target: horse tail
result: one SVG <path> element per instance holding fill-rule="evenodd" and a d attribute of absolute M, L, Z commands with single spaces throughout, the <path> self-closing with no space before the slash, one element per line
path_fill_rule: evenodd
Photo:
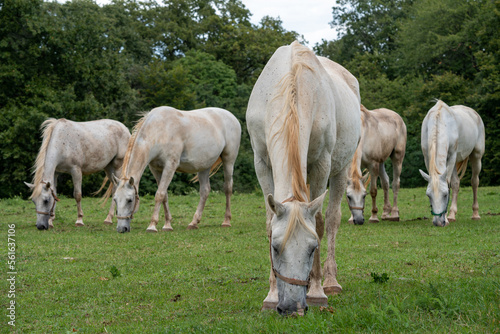
<path fill-rule="evenodd" d="M 40 128 L 42 132 L 42 144 L 40 148 L 34 164 L 32 169 L 34 174 L 32 183 L 35 185 L 32 195 L 29 197 L 32 198 L 40 194 L 40 189 L 36 186 L 41 183 L 45 166 L 46 153 L 52 136 L 53 131 L 55 127 L 59 120 L 53 118 L 49 118 L 43 122 Z"/>
<path fill-rule="evenodd" d="M 210 171 L 209 178 L 216 174 L 222 165 L 223 164 L 222 159 L 220 156 L 218 158 L 212 166 L 211 165 Z M 189 181 L 193 183 L 199 182 L 198 174 Z"/>
<path fill-rule="evenodd" d="M 466 171 L 467 166 L 469 158 L 468 156 L 466 159 L 461 162 L 460 162 L 456 164 L 457 173 L 459 176 L 460 181 L 463 177 Z"/>
<path fill-rule="evenodd" d="M 128 163 L 129 165 L 131 155 L 135 144 L 135 142 L 139 132 L 143 125 L 149 113 L 150 112 L 146 112 L 141 114 L 142 117 L 139 119 L 133 128 L 132 134 L 129 140 L 123 162 L 122 167 L 122 172 L 121 177 L 126 177 L 127 175 Z"/>
<path fill-rule="evenodd" d="M 100 206 L 104 206 L 107 202 L 111 195 L 112 194 L 113 184 L 111 181 L 110 184 L 108 188 L 103 196 L 100 201 L 103 204 Z M 93 193 L 92 194 L 92 195 L 96 195 L 102 191 L 109 180 L 110 179 L 106 176 L 103 181 L 101 186 L 99 190 Z"/>

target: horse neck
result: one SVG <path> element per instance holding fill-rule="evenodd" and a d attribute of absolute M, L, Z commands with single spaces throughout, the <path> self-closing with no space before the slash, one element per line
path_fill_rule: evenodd
<path fill-rule="evenodd" d="M 132 147 L 127 165 L 123 167 L 122 177 L 128 178 L 133 177 L 138 189 L 140 181 L 146 168 L 150 161 L 148 158 L 150 153 L 151 149 L 150 145 L 144 145 L 144 141 L 139 146 L 136 142 Z"/>

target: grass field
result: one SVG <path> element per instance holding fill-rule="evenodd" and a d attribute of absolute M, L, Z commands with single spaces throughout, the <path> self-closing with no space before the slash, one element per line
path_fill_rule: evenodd
<path fill-rule="evenodd" d="M 399 203 L 402 221 L 355 226 L 347 224 L 348 210 L 343 201 L 343 217 L 337 240 L 338 280 L 345 290 L 339 295 L 329 297 L 329 306 L 325 308 L 312 307 L 304 318 L 283 318 L 275 312 L 261 312 L 260 307 L 268 291 L 269 255 L 265 226 L 263 194 L 234 194 L 232 203 L 233 219 L 231 228 L 221 228 L 224 211 L 224 194 L 214 193 L 210 195 L 199 230 L 186 230 L 198 202 L 198 194 L 170 197 L 170 205 L 174 219 L 173 232 L 153 234 L 145 232 L 153 207 L 153 196 L 142 197 L 140 210 L 135 216 L 130 234 L 117 234 L 115 227 L 102 224 L 108 208 L 101 208 L 96 198 L 83 198 L 85 227 L 75 228 L 76 208 L 73 198 L 64 198 L 58 203 L 55 229 L 39 232 L 34 225 L 35 219 L 34 204 L 19 198 L 0 200 L 2 247 L 4 251 L 4 274 L 0 284 L 2 313 L 0 331 L 7 333 L 306 333 L 406 332 L 410 333 L 500 333 L 500 215 L 500 187 L 480 187 L 480 221 L 471 221 L 472 192 L 469 187 L 460 189 L 457 222 L 445 228 L 432 227 L 429 205 L 424 189 L 401 189 Z M 9 285 L 7 271 L 8 229 L 10 224 L 15 224 L 16 263 L 15 298 L 8 298 Z M 15 327 L 8 325 L 10 300 L 15 300 Z M 370 273 L 390 278 L 384 283 L 376 283 Z M 326 246 L 324 242 L 321 248 L 324 261 Z M 379 191 L 379 209 L 383 206 Z M 366 218 L 371 207 L 367 205 Z"/>

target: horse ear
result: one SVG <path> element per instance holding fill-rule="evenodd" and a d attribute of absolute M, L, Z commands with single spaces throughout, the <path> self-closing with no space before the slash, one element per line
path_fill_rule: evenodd
<path fill-rule="evenodd" d="M 133 186 L 134 186 L 134 182 L 135 182 L 133 177 L 130 177 L 129 182 L 130 185 Z"/>
<path fill-rule="evenodd" d="M 278 217 L 284 214 L 285 212 L 285 208 L 283 204 L 278 202 L 274 200 L 274 198 L 272 194 L 269 194 L 267 197 L 267 201 L 269 206 L 271 209 Z"/>
<path fill-rule="evenodd" d="M 118 179 L 114 173 L 112 173 L 112 177 L 111 179 L 114 184 L 114 185 L 118 185 L 119 181 L 119 177 Z"/>
<path fill-rule="evenodd" d="M 35 185 L 30 183 L 24 182 L 24 183 L 25 185 L 32 190 L 35 186 L 33 186 Z"/>
<path fill-rule="evenodd" d="M 308 204 L 308 210 L 310 214 L 314 217 L 316 214 L 316 213 L 321 211 L 324 200 L 328 191 L 327 189 L 323 194 L 318 197 Z"/>
<path fill-rule="evenodd" d="M 419 170 L 419 171 L 423 178 L 428 182 L 430 181 L 430 176 L 424 172 L 420 169 Z"/>

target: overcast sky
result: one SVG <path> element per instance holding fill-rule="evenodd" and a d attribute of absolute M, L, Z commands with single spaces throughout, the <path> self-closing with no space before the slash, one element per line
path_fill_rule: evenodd
<path fill-rule="evenodd" d="M 332 21 L 332 8 L 336 0 L 241 0 L 248 10 L 249 9 L 252 14 L 251 20 L 253 24 L 258 24 L 262 18 L 267 15 L 275 18 L 279 17 L 283 23 L 282 24 L 285 29 L 289 31 L 295 31 L 304 36 L 309 43 L 308 47 L 312 47 L 323 39 L 328 40 L 332 40 L 336 38 L 336 32 L 330 27 L 329 22 Z M 99 4 L 107 4 L 111 2 L 110 0 L 95 0 Z M 57 0 L 61 3 L 65 0 Z"/>
<path fill-rule="evenodd" d="M 336 38 L 336 34 L 335 30 L 331 28 L 329 24 L 332 20 L 332 8 L 335 4 L 335 0 L 241 0 L 252 14 L 252 23 L 257 24 L 263 16 L 268 15 L 274 17 L 279 17 L 283 23 L 283 27 L 287 30 L 293 30 L 303 35 L 308 42 L 310 47 L 312 47 L 323 39 L 328 40 L 332 40 Z"/>

